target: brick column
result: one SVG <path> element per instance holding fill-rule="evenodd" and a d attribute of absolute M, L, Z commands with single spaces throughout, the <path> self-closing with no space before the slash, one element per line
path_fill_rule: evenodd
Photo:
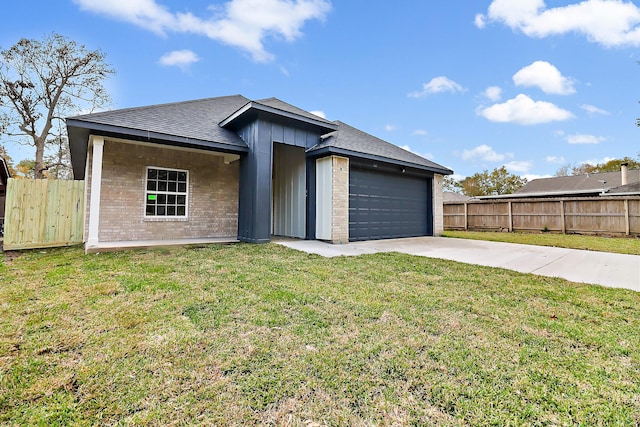
<path fill-rule="evenodd" d="M 443 201 L 443 189 L 442 185 L 443 181 L 443 175 L 435 174 L 433 180 L 433 231 L 434 236 L 441 236 L 444 231 L 444 224 Z"/>
<path fill-rule="evenodd" d="M 87 248 L 98 245 L 99 241 L 98 237 L 99 231 L 99 221 L 102 173 L 104 138 L 101 136 L 93 136 L 92 143 L 92 166 L 90 199 L 89 212 L 89 218 Z"/>
<path fill-rule="evenodd" d="M 336 156 L 332 156 L 332 219 L 331 242 L 334 244 L 343 244 L 348 243 L 349 239 L 349 159 L 344 157 Z"/>

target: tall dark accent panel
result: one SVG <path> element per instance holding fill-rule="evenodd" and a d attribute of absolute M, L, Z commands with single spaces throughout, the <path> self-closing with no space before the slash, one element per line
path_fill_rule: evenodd
<path fill-rule="evenodd" d="M 249 147 L 249 153 L 242 158 L 240 169 L 240 187 L 238 229 L 238 239 L 245 242 L 260 243 L 270 242 L 271 230 L 271 184 L 272 162 L 272 145 L 270 127 L 268 123 L 258 120 L 241 130 L 240 135 Z"/>
<path fill-rule="evenodd" d="M 316 144 L 324 130 L 302 126 L 293 121 L 275 120 L 271 117 L 258 114 L 254 120 L 249 122 L 237 132 L 248 146 L 250 152 L 241 158 L 238 230 L 238 239 L 245 242 L 260 243 L 270 242 L 272 223 L 272 185 L 273 163 L 273 143 L 279 143 L 307 149 Z M 306 230 L 307 238 L 315 238 L 315 160 L 307 160 L 307 169 Z M 310 192 L 309 186 L 314 187 Z"/>
<path fill-rule="evenodd" d="M 307 212 L 306 219 L 307 217 L 307 232 L 306 239 L 312 240 L 316 240 L 316 158 L 307 158 L 306 162 L 307 184 L 307 200 L 306 204 Z"/>

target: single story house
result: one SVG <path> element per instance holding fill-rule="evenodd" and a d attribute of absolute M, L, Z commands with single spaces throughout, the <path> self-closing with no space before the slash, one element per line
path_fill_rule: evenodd
<path fill-rule="evenodd" d="M 636 184 L 640 182 L 640 169 L 628 169 L 627 165 L 623 163 L 620 171 L 597 173 L 590 173 L 581 175 L 541 178 L 532 180 L 514 193 L 495 196 L 481 196 L 477 199 L 496 199 L 529 198 L 570 197 L 591 197 L 615 195 L 632 194 Z"/>
<path fill-rule="evenodd" d="M 2 235 L 4 228 L 5 205 L 6 203 L 6 191 L 8 180 L 10 176 L 8 166 L 5 159 L 0 156 L 0 236 Z"/>
<path fill-rule="evenodd" d="M 339 121 L 330 121 L 275 98 L 254 101 L 238 95 L 86 114 L 68 118 L 67 125 L 74 178 L 86 180 L 85 246 L 87 251 L 129 246 L 136 242 L 144 246 L 182 241 L 195 242 L 223 239 L 258 243 L 267 242 L 274 236 L 324 240 L 335 243 L 375 239 L 436 235 L 443 231 L 442 196 L 442 178 L 453 171 Z"/>
<path fill-rule="evenodd" d="M 448 203 L 454 203 L 467 202 L 473 200 L 473 198 L 459 193 L 448 191 L 443 191 L 443 201 L 445 204 Z"/>

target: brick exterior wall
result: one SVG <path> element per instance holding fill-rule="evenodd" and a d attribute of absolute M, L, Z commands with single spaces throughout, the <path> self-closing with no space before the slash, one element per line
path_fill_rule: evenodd
<path fill-rule="evenodd" d="M 348 243 L 349 239 L 349 159 L 344 157 L 332 156 L 332 187 L 333 191 L 332 198 L 332 237 L 331 242 L 335 244 L 341 244 Z"/>
<path fill-rule="evenodd" d="M 433 227 L 434 236 L 441 236 L 444 231 L 443 197 L 443 175 L 435 174 L 433 180 L 433 213 L 434 229 Z"/>
<path fill-rule="evenodd" d="M 237 237 L 239 185 L 239 161 L 224 165 L 224 158 L 219 155 L 208 154 L 201 151 L 189 151 L 118 142 L 106 139 L 104 146 L 100 208 L 99 242 L 159 240 L 195 238 Z M 188 206 L 188 218 L 175 220 L 144 219 L 146 171 L 147 166 L 185 170 L 189 171 Z M 87 185 L 91 183 L 91 169 L 86 178 Z M 87 235 L 88 221 L 85 221 L 85 236 Z M 90 188 L 85 199 L 90 201 Z M 90 208 L 87 203 L 87 219 Z"/>

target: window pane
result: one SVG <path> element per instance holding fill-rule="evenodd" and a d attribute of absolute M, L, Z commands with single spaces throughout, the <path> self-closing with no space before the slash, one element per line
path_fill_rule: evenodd
<path fill-rule="evenodd" d="M 187 208 L 188 176 L 188 172 L 154 168 L 148 168 L 147 173 L 145 199 L 145 216 L 186 216 Z"/>

